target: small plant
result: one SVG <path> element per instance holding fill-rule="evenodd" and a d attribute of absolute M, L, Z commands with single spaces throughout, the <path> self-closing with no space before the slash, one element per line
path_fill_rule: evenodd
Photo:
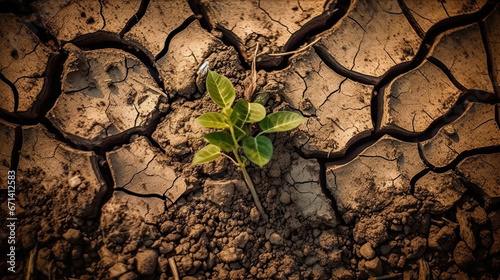
<path fill-rule="evenodd" d="M 196 122 L 208 128 L 214 128 L 222 130 L 209 133 L 204 136 L 204 140 L 210 144 L 197 152 L 194 156 L 192 164 L 200 164 L 214 160 L 220 156 L 225 156 L 241 169 L 246 183 L 249 188 L 258 210 L 264 215 L 265 213 L 258 197 L 251 179 L 246 170 L 246 166 L 251 162 L 263 168 L 270 160 L 273 153 L 273 147 L 270 139 L 263 134 L 267 133 L 280 132 L 291 130 L 300 125 L 304 119 L 301 115 L 293 112 L 285 111 L 276 112 L 266 116 L 266 111 L 263 105 L 257 101 L 250 103 L 242 98 L 232 108 L 235 98 L 235 90 L 229 79 L 213 71 L 209 71 L 206 81 L 206 87 L 211 98 L 218 106 L 222 108 L 221 112 L 212 112 L 206 113 L 197 118 Z M 252 136 L 252 126 L 257 122 L 261 130 L 256 136 Z M 233 154 L 234 158 L 229 155 L 229 152 Z"/>

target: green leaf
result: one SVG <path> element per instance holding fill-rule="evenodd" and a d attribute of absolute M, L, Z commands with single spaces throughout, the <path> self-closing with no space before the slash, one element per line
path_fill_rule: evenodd
<path fill-rule="evenodd" d="M 215 145 L 209 144 L 200 150 L 195 154 L 191 164 L 193 165 L 198 164 L 199 164 L 211 161 L 217 158 L 221 155 L 220 149 L 219 147 Z"/>
<path fill-rule="evenodd" d="M 228 128 L 229 126 L 229 121 L 227 117 L 223 114 L 216 112 L 210 112 L 202 115 L 195 120 L 195 121 L 204 126 L 210 128 Z"/>
<path fill-rule="evenodd" d="M 263 105 L 258 103 L 250 103 L 243 99 L 241 99 L 236 103 L 234 107 L 234 111 L 238 113 L 240 119 L 245 122 L 249 123 L 253 123 L 261 121 L 265 116 L 267 114 Z"/>
<path fill-rule="evenodd" d="M 206 81 L 206 86 L 208 90 L 210 96 L 214 102 L 222 108 L 226 108 L 230 107 L 234 101 L 235 97 L 235 91 L 233 86 L 229 79 L 219 74 L 214 71 L 209 71 Z"/>
<path fill-rule="evenodd" d="M 228 152 L 232 151 L 235 146 L 235 144 L 230 134 L 225 132 L 220 131 L 218 132 L 214 132 L 206 134 L 204 138 L 208 143 L 215 145 L 219 147 L 223 150 L 227 152 Z"/>
<path fill-rule="evenodd" d="M 261 105 L 265 106 L 268 101 L 270 97 L 270 94 L 268 92 L 264 91 L 265 92 L 260 92 L 255 99 L 254 102 L 257 103 L 261 104 Z"/>
<path fill-rule="evenodd" d="M 258 136 L 255 138 L 251 137 L 247 137 L 243 142 L 243 150 L 248 159 L 254 163 L 261 167 L 268 163 L 271 158 L 273 153 L 273 149 L 272 144 L 270 139 L 265 136 Z"/>
<path fill-rule="evenodd" d="M 240 158 L 242 162 L 244 165 L 245 166 L 247 166 L 249 162 L 248 163 L 248 159 L 243 155 L 240 155 Z"/>
<path fill-rule="evenodd" d="M 299 114 L 293 112 L 285 111 L 281 111 L 279 112 L 273 113 L 267 116 L 261 121 L 258 123 L 262 130 L 262 133 L 281 132 L 291 130 L 299 126 L 299 125 L 306 119 Z"/>
<path fill-rule="evenodd" d="M 238 140 L 236 141 L 240 141 L 243 137 L 247 136 L 247 135 L 246 131 L 241 128 L 237 126 L 233 126 L 234 131 L 236 139 Z"/>
<path fill-rule="evenodd" d="M 231 124 L 233 124 L 233 126 L 237 125 L 237 123 L 239 123 L 238 127 L 239 127 L 243 124 L 242 123 L 239 119 L 239 113 L 234 110 L 231 115 L 230 118 Z"/>
<path fill-rule="evenodd" d="M 222 115 L 223 113 L 226 117 L 230 118 L 231 117 L 233 113 L 233 109 L 229 107 L 225 108 L 222 109 Z"/>
<path fill-rule="evenodd" d="M 240 128 L 243 128 L 245 124 L 243 121 L 238 118 L 234 124 L 234 126 L 236 126 Z"/>

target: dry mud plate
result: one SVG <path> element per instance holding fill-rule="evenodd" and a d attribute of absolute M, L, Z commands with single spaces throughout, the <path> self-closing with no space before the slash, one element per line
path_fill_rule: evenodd
<path fill-rule="evenodd" d="M 499 279 L 500 263 L 500 4 L 492 0 L 337 0 L 247 0 L 167 0 L 65 0 L 13 1 L 0 1 L 0 218 L 0 279 L 190 279 Z M 302 114 L 307 120 L 293 132 L 273 134 L 274 156 L 262 170 L 254 166 L 248 169 L 268 217 L 259 214 L 240 172 L 225 157 L 204 165 L 190 166 L 194 153 L 205 145 L 201 137 L 208 132 L 194 121 L 197 117 L 216 108 L 206 92 L 200 68 L 206 62 L 215 71 L 230 78 L 239 98 L 253 99 L 257 93 L 266 92 L 271 96 L 266 105 L 268 113 L 286 109 Z M 246 89 L 252 86 L 252 64 L 257 46 L 255 95 Z M 9 191 L 8 170 L 16 172 L 16 191 Z"/>

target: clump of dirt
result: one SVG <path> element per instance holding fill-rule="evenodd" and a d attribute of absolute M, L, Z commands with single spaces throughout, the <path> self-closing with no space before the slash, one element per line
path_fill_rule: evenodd
<path fill-rule="evenodd" d="M 103 1 L 81 2 L 70 0 L 30 2 L 31 11 L 13 3 L 11 9 L 20 15 L 3 13 L 4 50 L 0 52 L 0 95 L 5 102 L 0 106 L 0 165 L 2 193 L 8 193 L 3 174 L 16 168 L 16 273 L 10 273 L 3 252 L 0 270 L 1 280 L 22 279 L 175 279 L 345 279 L 497 279 L 500 271 L 500 176 L 500 139 L 497 96 L 498 40 L 500 14 L 496 3 L 481 1 L 451 1 L 440 3 L 365 1 L 248 1 L 238 6 L 232 1 Z M 201 138 L 207 130 L 194 121 L 202 113 L 218 110 L 206 93 L 202 65 L 230 78 L 239 98 L 253 98 L 244 91 L 254 83 L 250 67 L 257 42 L 265 53 L 278 52 L 316 36 L 323 37 L 315 46 L 278 58 L 280 66 L 266 66 L 257 58 L 256 93 L 265 92 L 270 96 L 265 108 L 270 113 L 286 109 L 299 112 L 309 119 L 295 131 L 270 135 L 275 156 L 265 168 L 247 167 L 268 217 L 258 211 L 238 169 L 224 156 L 205 165 L 191 166 L 192 155 L 206 143 Z M 7 220 L 1 219 L 0 251 L 9 251 Z M 7 196 L 0 196 L 2 217 L 7 217 Z M 445 18 L 472 12 L 466 17 Z M 434 31 L 422 37 L 434 25 Z"/>

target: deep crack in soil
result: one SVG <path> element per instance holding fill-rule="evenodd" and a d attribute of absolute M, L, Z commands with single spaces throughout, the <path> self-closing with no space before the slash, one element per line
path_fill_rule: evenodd
<path fill-rule="evenodd" d="M 500 8 L 497 1 L 340 0 L 336 1 L 256 0 L 236 2 L 231 0 L 191 1 L 108 0 L 76 1 L 41 0 L 37 1 L 6 1 L 1 5 L 0 108 L 1 257 L 0 279 L 175 279 L 174 267 L 182 279 L 369 279 L 498 279 L 500 271 L 500 46 Z M 193 122 L 198 115 L 215 109 L 207 95 L 200 67 L 205 63 L 231 80 L 240 98 L 252 82 L 251 64 L 257 43 L 261 50 L 256 59 L 256 92 L 269 92 L 268 111 L 293 110 L 308 118 L 296 131 L 273 135 L 274 157 L 265 168 L 248 167 L 269 220 L 262 219 L 240 174 L 225 157 L 201 166 L 190 166 L 194 152 L 201 148 L 205 130 Z M 8 208 L 8 170 L 16 170 L 15 212 Z M 16 218 L 15 244 L 8 243 L 9 237 L 8 216 Z M 8 262 L 10 246 L 15 246 L 15 263 Z"/>

